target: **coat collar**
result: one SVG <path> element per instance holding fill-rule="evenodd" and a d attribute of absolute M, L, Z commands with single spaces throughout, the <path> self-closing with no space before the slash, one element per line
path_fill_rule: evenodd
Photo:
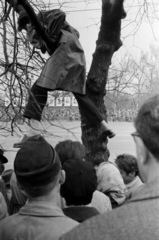
<path fill-rule="evenodd" d="M 59 207 L 55 205 L 50 203 L 51 202 L 34 201 L 27 201 L 27 203 L 20 209 L 19 214 L 22 215 L 38 216 L 49 217 L 61 217 L 65 216 L 62 211 Z"/>
<path fill-rule="evenodd" d="M 136 178 L 131 182 L 127 184 L 125 184 L 126 188 L 130 188 L 139 181 L 141 181 L 137 175 Z"/>
<path fill-rule="evenodd" d="M 138 191 L 138 192 L 135 196 L 135 197 L 131 199 L 128 203 L 131 202 L 135 202 L 154 198 L 158 198 L 159 196 L 159 177 L 157 177 L 150 182 L 146 184 L 143 184 L 141 187 L 140 191 Z"/>

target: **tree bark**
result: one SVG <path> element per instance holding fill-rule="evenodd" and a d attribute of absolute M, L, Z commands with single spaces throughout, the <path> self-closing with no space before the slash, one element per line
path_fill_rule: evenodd
<path fill-rule="evenodd" d="M 123 0 L 102 0 L 102 10 L 101 25 L 99 33 L 95 51 L 93 55 L 93 59 L 87 79 L 87 94 L 97 107 L 102 114 L 105 120 L 107 120 L 107 112 L 106 107 L 104 101 L 104 97 L 106 93 L 106 86 L 109 67 L 111 64 L 111 60 L 114 53 L 116 51 L 123 45 L 120 39 L 121 25 L 121 19 L 125 18 L 126 14 L 123 7 Z M 83 143 L 86 148 L 86 159 L 94 165 L 96 165 L 104 161 L 107 161 L 109 156 L 109 151 L 107 147 L 108 140 L 106 136 L 99 125 L 91 129 L 87 124 L 84 117 L 81 111 L 81 117 L 82 139 Z"/>

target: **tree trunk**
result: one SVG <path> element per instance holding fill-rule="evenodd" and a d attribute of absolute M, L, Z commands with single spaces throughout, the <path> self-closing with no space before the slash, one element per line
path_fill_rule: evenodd
<path fill-rule="evenodd" d="M 95 51 L 93 55 L 93 59 L 87 79 L 87 94 L 97 107 L 102 114 L 105 120 L 107 120 L 107 114 L 106 107 L 104 103 L 104 97 L 106 93 L 106 89 L 105 89 L 107 81 L 108 72 L 112 57 L 115 51 L 116 51 L 123 45 L 120 39 L 121 25 L 121 19 L 127 17 L 123 7 L 123 0 L 102 0 L 102 10 L 101 25 L 99 33 Z M 86 148 L 87 160 L 95 165 L 108 160 L 109 155 L 109 151 L 107 147 L 108 140 L 107 137 L 100 127 L 100 125 L 93 128 L 90 128 L 86 123 L 81 111 L 82 124 L 81 122 L 82 130 L 82 141 Z"/>

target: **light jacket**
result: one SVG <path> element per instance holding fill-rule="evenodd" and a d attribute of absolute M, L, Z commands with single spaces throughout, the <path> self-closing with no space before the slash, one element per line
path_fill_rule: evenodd
<path fill-rule="evenodd" d="M 137 176 L 133 181 L 127 184 L 126 185 L 127 190 L 126 195 L 126 199 L 130 199 L 135 196 L 135 195 L 139 190 L 140 192 L 140 190 L 143 185 L 143 184 L 140 178 Z"/>
<path fill-rule="evenodd" d="M 57 240 L 58 238 L 78 225 L 77 222 L 65 216 L 61 210 L 61 209 L 52 204 L 48 202 L 29 201 L 20 209 L 19 213 L 13 215 L 8 217 L 1 221 L 0 226 L 0 239 L 7 240 L 21 240 L 19 239 L 28 240 Z"/>
<path fill-rule="evenodd" d="M 121 175 L 118 169 L 113 163 L 108 161 L 109 162 L 105 162 L 101 163 L 98 167 L 96 167 L 97 180 L 98 184 L 97 188 L 98 190 L 107 194 L 110 194 L 113 199 L 118 203 L 118 205 L 122 204 L 125 200 L 126 198 L 125 194 L 126 190 L 126 188 Z"/>

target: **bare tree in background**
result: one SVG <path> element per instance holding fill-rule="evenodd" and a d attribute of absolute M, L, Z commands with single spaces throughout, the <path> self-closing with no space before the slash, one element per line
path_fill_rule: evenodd
<path fill-rule="evenodd" d="M 158 81 L 159 75 L 159 48 L 151 45 L 147 52 L 143 52 L 136 58 L 130 54 L 125 56 L 121 61 L 116 64 L 112 64 L 109 73 L 109 80 L 107 86 L 108 91 L 107 98 L 115 104 L 122 107 L 122 101 L 125 106 L 124 99 L 127 101 L 127 107 L 133 106 L 137 111 L 139 106 L 143 103 L 143 101 L 152 95 L 157 94 L 159 89 Z M 132 103 L 134 104 L 130 104 L 130 100 Z"/>
<path fill-rule="evenodd" d="M 2 122 L 1 121 L 0 129 L 5 131 L 5 135 L 13 134 L 17 129 L 21 130 L 18 124 L 17 125 L 19 119 L 22 119 L 22 115 L 23 109 L 25 105 L 25 101 L 29 93 L 30 88 L 34 80 L 33 79 L 38 77 L 41 69 L 45 62 L 45 58 L 37 51 L 30 47 L 26 38 L 25 33 L 21 32 L 21 33 L 17 32 L 16 23 L 17 20 L 15 11 L 11 10 L 9 6 L 7 5 L 1 0 L 2 13 L 0 29 L 2 44 L 0 66 L 0 82 L 1 92 L 6 96 L 9 101 L 8 104 L 4 108 L 5 102 L 4 104 L 5 99 L 3 99 L 1 109 L 1 114 L 0 118 Z M 6 122 L 11 121 L 11 129 Z"/>

